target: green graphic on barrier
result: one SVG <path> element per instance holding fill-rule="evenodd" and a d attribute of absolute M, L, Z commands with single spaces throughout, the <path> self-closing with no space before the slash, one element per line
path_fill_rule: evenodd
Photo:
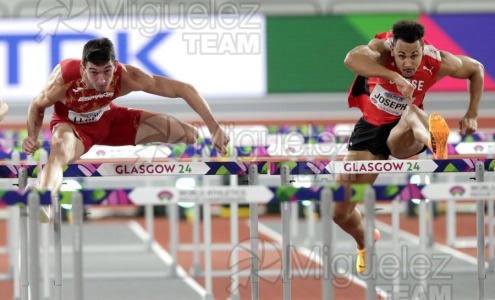
<path fill-rule="evenodd" d="M 279 202 L 291 201 L 295 201 L 299 200 L 294 197 L 294 196 L 298 190 L 298 188 L 291 186 L 281 186 L 276 188 L 275 195 Z"/>
<path fill-rule="evenodd" d="M 360 202 L 364 200 L 365 194 L 366 189 L 371 186 L 368 184 L 353 184 L 351 187 L 351 201 L 354 202 Z"/>

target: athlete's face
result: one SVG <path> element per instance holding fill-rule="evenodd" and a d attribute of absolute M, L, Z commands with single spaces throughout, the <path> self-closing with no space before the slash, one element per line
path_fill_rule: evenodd
<path fill-rule="evenodd" d="M 96 65 L 90 62 L 88 62 L 84 68 L 84 71 L 88 80 L 88 84 L 98 92 L 103 93 L 107 91 L 109 86 L 112 81 L 114 74 L 115 66 L 114 62 L 109 62 L 103 65 Z"/>
<path fill-rule="evenodd" d="M 420 65 L 422 60 L 423 54 L 423 46 L 420 40 L 413 43 L 408 43 L 400 39 L 396 41 L 395 45 L 393 45 L 391 53 L 394 58 L 397 67 L 404 77 L 409 78 L 413 76 Z"/>

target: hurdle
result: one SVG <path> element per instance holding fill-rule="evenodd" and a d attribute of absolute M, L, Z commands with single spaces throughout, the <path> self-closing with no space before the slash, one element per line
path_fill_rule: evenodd
<path fill-rule="evenodd" d="M 480 160 L 464 159 L 466 160 L 424 161 L 408 161 L 402 162 L 382 161 L 338 162 L 329 162 L 316 165 L 311 162 L 290 162 L 285 176 L 296 174 L 330 174 L 338 172 L 348 172 L 352 173 L 359 172 L 375 173 L 382 170 L 389 172 L 409 172 L 413 173 L 424 172 L 474 172 L 473 164 L 478 163 L 478 165 L 482 164 L 483 169 L 493 171 L 493 160 Z M 268 164 L 264 162 L 251 163 L 213 162 L 208 163 L 193 163 L 182 166 L 182 170 L 186 169 L 189 173 L 201 175 L 212 175 L 225 174 L 225 168 L 236 171 L 236 174 L 245 174 L 247 170 L 253 170 L 250 174 L 250 184 L 257 184 L 256 174 L 260 171 L 267 171 L 269 166 L 269 175 L 280 175 L 283 169 L 280 165 L 287 162 L 276 163 L 272 162 Z M 173 174 L 175 169 L 169 165 L 168 169 L 163 166 L 157 168 L 156 164 L 145 164 L 149 167 L 137 167 L 133 165 L 111 164 L 101 168 L 103 164 L 93 165 L 93 173 L 88 173 L 87 165 L 83 168 L 69 166 L 64 177 L 77 176 L 123 176 L 136 175 L 140 174 L 140 170 L 145 170 L 155 175 L 163 175 L 156 170 L 168 170 L 164 174 Z M 3 165 L 0 169 L 0 174 L 11 179 L 15 172 L 19 172 L 21 168 L 9 166 L 6 170 Z M 27 174 L 32 176 L 35 166 L 26 166 Z M 290 275 L 284 283 L 284 291 L 290 286 Z M 253 260 L 252 268 L 256 268 L 257 265 L 255 256 Z M 253 285 L 253 289 L 257 288 L 256 280 Z M 256 269 L 254 269 L 252 274 L 257 274 Z M 257 250 L 257 245 L 251 249 Z M 255 290 L 252 295 L 257 295 Z M 86 172 L 81 172 L 82 168 Z M 258 215 L 252 214 L 253 217 Z M 114 172 L 111 171 L 113 167 Z"/>
<path fill-rule="evenodd" d="M 85 173 L 84 177 L 85 176 L 88 176 L 87 173 L 92 171 L 90 169 L 86 170 L 83 170 L 82 168 L 81 172 Z M 136 170 L 123 170 L 123 172 L 136 172 Z M 241 148 L 237 147 L 239 148 L 235 148 L 236 152 L 236 153 L 241 152 Z M 128 156 L 129 154 L 133 154 L 132 153 L 128 151 L 124 154 L 124 156 Z M 92 153 L 97 155 L 95 156 L 97 157 L 102 156 L 98 153 Z M 191 173 L 186 170 L 183 172 L 178 172 L 181 173 Z M 96 173 L 91 176 L 100 176 L 100 175 L 96 175 Z M 91 158 L 91 153 L 88 153 L 90 157 L 88 158 Z M 58 207 L 60 206 L 56 205 L 56 209 L 60 208 Z M 109 174 L 103 174 L 105 175 L 101 175 L 102 176 L 106 176 Z M 147 224 L 149 223 L 149 219 L 147 219 Z M 140 172 L 142 170 L 137 170 L 137 172 Z M 80 175 L 74 175 L 77 176 L 83 176 L 79 174 Z M 66 175 L 70 177 L 72 176 L 70 175 Z M 148 208 L 146 211 L 149 212 Z M 263 148 L 266 150 L 267 150 L 267 148 Z M 48 268 L 44 268 L 47 270 L 48 270 Z M 276 152 L 271 151 L 274 153 Z M 146 214 L 149 215 L 149 213 Z M 150 229 L 150 227 L 147 228 Z M 55 267 L 58 268 L 58 266 Z M 99 151 L 98 149 L 97 152 Z M 135 150 L 134 153 L 135 155 Z M 166 154 L 165 157 L 167 156 Z M 54 225 L 57 226 L 59 225 Z M 250 129 L 252 129 L 251 127 Z M 167 154 L 169 154 L 168 152 Z M 77 172 L 75 173 L 77 174 Z M 56 213 L 58 213 L 57 211 Z M 173 212 L 173 209 L 172 210 Z"/>
<path fill-rule="evenodd" d="M 182 195 L 174 189 L 152 188 L 138 189 L 131 190 L 123 190 L 123 192 L 128 193 L 135 202 L 135 204 L 141 205 L 150 204 L 150 195 L 157 195 L 161 193 L 165 193 L 173 195 Z M 180 201 L 195 201 L 201 203 L 205 201 L 200 201 L 202 197 L 197 197 L 208 193 L 208 186 L 202 190 L 192 193 L 185 191 L 184 192 Z M 77 263 L 77 261 L 82 260 L 80 255 L 81 251 L 81 241 L 74 241 L 75 272 L 82 272 L 81 262 Z M 101 190 L 84 190 L 83 193 L 86 204 L 96 204 L 95 200 L 99 200 L 91 196 L 95 194 L 95 191 L 99 191 L 99 194 L 109 194 L 105 191 Z M 255 195 L 254 199 L 261 196 L 259 195 L 265 190 L 260 186 L 254 186 L 243 194 Z M 258 169 L 255 164 L 250 164 L 249 167 L 251 182 L 256 183 L 256 176 L 258 173 Z M 8 204 L 15 204 L 20 195 L 11 193 L 6 195 L 6 199 L 10 199 Z M 256 255 L 253 256 L 252 273 L 254 274 L 258 274 L 258 264 Z M 49 197 L 46 195 L 50 193 L 45 193 L 39 201 L 42 204 L 49 204 L 50 202 Z M 67 201 L 69 194 L 77 195 L 79 193 L 62 192 L 61 202 Z M 257 231 L 253 225 L 251 241 L 257 243 Z M 74 216 L 82 215 L 81 205 L 75 205 L 74 209 L 80 208 L 81 212 L 74 211 Z M 82 290 L 81 286 L 82 282 L 76 284 L 79 288 L 75 293 L 81 294 Z M 208 249 L 205 252 L 206 255 L 205 259 L 207 262 L 212 260 L 208 253 Z M 177 203 L 178 199 L 168 199 L 167 204 Z M 253 289 L 253 295 L 256 295 L 258 287 L 256 283 Z M 36 243 L 33 242 L 30 246 L 31 249 L 37 250 Z M 82 279 L 81 275 L 77 276 L 74 273 L 74 279 L 81 281 Z M 252 214 L 255 221 L 251 221 L 257 224 L 257 214 Z M 206 220 L 208 220 L 209 212 L 205 213 Z M 23 174 L 25 169 L 20 169 L 20 174 Z M 77 228 L 73 228 L 75 232 L 81 232 Z M 205 229 L 207 230 L 209 226 L 205 222 Z M 210 269 L 212 265 L 208 265 L 204 268 Z M 264 197 L 265 201 L 269 200 L 270 197 Z M 76 237 L 80 239 L 80 234 L 75 234 Z M 211 285 L 208 285 L 207 290 L 211 289 Z M 257 249 L 257 244 L 251 249 Z M 78 295 L 77 299 L 81 299 L 83 297 Z M 30 275 L 37 271 L 34 268 L 33 271 Z M 285 282 L 285 286 L 287 289 L 287 279 Z M 239 187 L 239 191 L 247 187 L 243 188 Z M 32 223 L 36 223 L 36 219 L 34 219 Z M 206 240 L 206 245 L 210 244 Z M 72 201 L 76 202 L 76 198 Z M 209 199 L 206 203 L 210 203 Z M 252 206 L 256 208 L 256 204 Z M 29 215 L 37 215 L 33 213 Z M 36 255 L 34 251 L 32 255 Z M 257 283 L 256 278 L 254 282 Z M 32 289 L 37 287 L 35 285 Z M 214 188 L 218 190 L 218 187 Z"/>
<path fill-rule="evenodd" d="M 20 232 L 26 232 L 26 228 L 27 224 L 26 220 L 28 213 L 25 206 L 8 206 L 7 233 L 7 243 L 6 252 L 8 255 L 8 269 L 4 279 L 12 279 L 14 284 L 14 298 L 19 300 L 21 288 L 27 287 L 28 279 L 24 277 L 25 273 L 21 278 L 21 272 L 20 267 L 27 270 L 27 264 L 19 265 L 19 255 L 26 255 L 25 252 L 18 253 L 20 248 L 24 251 L 28 249 L 24 247 L 19 247 L 19 243 L 26 245 L 27 241 L 25 239 L 23 234 L 19 240 Z M 18 189 L 24 189 L 27 185 L 27 175 L 23 173 L 23 176 L 19 177 L 16 182 L 12 182 L 12 186 L 17 186 Z M 10 159 L 10 163 L 14 165 L 21 163 L 21 155 L 19 151 L 15 149 L 11 151 Z M 41 240 L 44 242 L 48 240 L 49 228 L 48 224 L 41 224 Z M 42 148 L 39 153 L 39 161 L 47 161 L 47 152 Z M 42 269 L 46 275 L 48 273 L 48 260 L 43 260 Z M 48 258 L 48 247 L 47 243 L 42 243 L 42 250 L 44 255 Z M 28 157 L 27 163 L 37 163 L 30 157 Z M 47 281 L 44 283 L 46 288 Z"/>
<path fill-rule="evenodd" d="M 261 162 L 253 163 L 231 162 L 193 162 L 191 163 L 169 163 L 117 164 L 102 163 L 94 164 L 79 164 L 69 165 L 64 173 L 64 177 L 115 176 L 138 176 L 144 174 L 149 175 L 162 176 L 166 174 L 218 175 L 231 174 L 247 174 L 248 167 L 262 173 L 266 173 L 266 163 Z M 54 218 L 55 240 L 54 250 L 55 258 L 55 299 L 61 299 L 61 259 L 60 226 L 61 222 L 60 213 L 60 203 L 56 197 Z M 3 178 L 15 178 L 15 176 L 20 176 L 26 180 L 36 174 L 38 169 L 38 165 L 0 165 L 0 173 Z M 13 204 L 19 202 L 19 194 L 10 194 L 3 195 Z M 207 292 L 205 299 L 211 299 L 211 277 L 206 278 Z M 30 290 L 32 295 L 39 295 L 39 286 L 33 284 Z M 52 203 L 46 192 L 40 202 L 45 205 Z M 36 239 L 29 247 L 37 250 L 38 246 Z M 27 295 L 27 291 L 28 283 L 25 288 L 21 294 Z M 65 193 L 65 198 L 61 200 L 67 200 L 67 193 Z M 86 198 L 91 199 L 91 196 L 87 194 Z M 210 254 L 206 253 L 207 259 Z M 86 204 L 96 204 L 90 202 Z M 208 210 L 205 214 L 209 215 Z M 35 268 L 33 273 L 36 274 Z M 211 256 L 209 260 L 211 263 Z"/>
<path fill-rule="evenodd" d="M 476 247 L 477 241 L 476 236 L 466 237 L 461 237 L 457 236 L 456 215 L 456 211 L 455 202 L 451 201 L 447 201 L 447 245 L 458 248 L 469 248 Z M 456 152 L 463 155 L 482 155 L 488 158 L 493 158 L 495 151 L 495 143 L 493 142 L 494 136 L 490 134 L 487 138 L 481 141 L 471 142 L 461 142 L 455 145 Z M 495 199 L 488 199 L 486 203 L 488 207 L 487 214 L 488 212 L 488 230 L 493 233 L 495 225 L 493 220 L 495 217 L 494 211 Z M 495 252 L 494 248 L 495 244 L 491 243 L 489 244 L 490 252 L 490 260 L 489 262 L 491 270 L 495 270 L 495 257 L 491 254 Z"/>
<path fill-rule="evenodd" d="M 361 161 L 339 162 L 329 162 L 325 165 L 316 166 L 310 162 L 300 162 L 293 164 L 289 174 L 317 174 L 348 173 L 352 174 L 361 173 L 369 174 L 381 171 L 385 171 L 393 173 L 432 173 L 455 172 L 475 172 L 476 176 L 477 184 L 467 188 L 471 188 L 469 193 L 470 199 L 476 199 L 481 200 L 494 194 L 495 192 L 495 186 L 483 184 L 484 178 L 484 171 L 494 171 L 494 159 L 463 159 L 461 160 L 428 160 L 402 161 L 394 163 L 393 161 Z M 484 247 L 485 243 L 484 224 L 484 212 L 483 201 L 477 201 L 477 218 L 478 258 L 479 299 L 484 299 L 484 281 L 486 276 L 485 257 Z M 367 189 L 365 198 L 366 216 L 367 214 L 366 225 L 365 238 L 367 250 L 367 261 L 370 262 L 374 254 L 373 235 L 374 225 L 374 203 L 376 198 L 375 193 L 376 189 Z M 366 295 L 366 299 L 376 299 L 376 291 L 373 276 L 369 276 Z M 430 192 L 427 197 L 422 196 L 417 190 L 407 194 L 409 199 L 412 193 L 416 199 L 444 200 L 444 198 L 435 197 L 435 193 Z M 271 169 L 271 174 L 282 174 L 287 177 L 286 169 L 288 164 L 278 163 Z M 333 200 L 343 200 L 342 195 L 338 196 L 334 195 Z M 283 228 L 289 227 L 286 221 Z M 424 244 L 425 239 L 421 239 L 423 242 L 423 249 L 425 249 Z M 286 297 L 284 294 L 284 299 L 290 299 L 290 296 Z M 382 198 L 387 194 L 383 194 L 378 198 Z M 374 268 L 370 268 L 370 272 L 374 272 Z M 328 296 L 328 290 L 323 294 Z M 325 236 L 331 233 L 324 233 Z M 283 234 L 283 238 L 287 235 Z"/>

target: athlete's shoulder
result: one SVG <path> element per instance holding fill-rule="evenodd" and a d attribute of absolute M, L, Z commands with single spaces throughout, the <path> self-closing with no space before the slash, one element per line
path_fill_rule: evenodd
<path fill-rule="evenodd" d="M 119 62 L 118 64 L 118 68 L 121 68 L 123 73 L 131 73 L 136 71 L 137 70 L 141 70 L 138 67 L 130 64 L 122 63 Z"/>
<path fill-rule="evenodd" d="M 79 74 L 81 63 L 82 63 L 81 59 L 64 59 L 59 62 L 62 69 L 62 72 L 69 72 L 74 70 L 75 69 Z"/>
<path fill-rule="evenodd" d="M 64 80 L 65 84 L 66 83 L 79 79 L 81 76 L 80 70 L 81 64 L 81 60 L 79 59 L 65 59 L 60 61 L 60 65 L 62 76 Z"/>
<path fill-rule="evenodd" d="M 435 64 L 439 63 L 442 61 L 442 57 L 441 52 L 432 45 L 430 44 L 426 44 L 425 42 L 423 49 L 424 58 L 429 62 Z"/>
<path fill-rule="evenodd" d="M 123 64 L 117 60 L 115 62 L 116 73 L 120 73 L 118 74 L 122 73 L 122 72 L 124 68 L 124 64 Z"/>
<path fill-rule="evenodd" d="M 393 33 L 391 31 L 387 31 L 385 32 L 377 33 L 375 36 L 375 38 L 380 39 L 387 40 L 385 39 L 393 38 Z"/>
<path fill-rule="evenodd" d="M 147 80 L 153 76 L 144 71 L 140 68 L 134 65 L 128 64 L 121 64 L 120 71 L 123 82 L 124 80 L 126 83 Z"/>
<path fill-rule="evenodd" d="M 385 49 L 388 51 L 390 50 L 392 45 L 393 45 L 393 35 L 391 31 L 386 31 L 388 32 L 384 32 L 376 34 L 373 41 L 374 41 L 374 44 L 378 44 L 382 46 L 379 47 Z"/>

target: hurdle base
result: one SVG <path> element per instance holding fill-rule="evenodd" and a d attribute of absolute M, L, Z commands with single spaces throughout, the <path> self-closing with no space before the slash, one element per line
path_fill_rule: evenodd
<path fill-rule="evenodd" d="M 175 262 L 173 263 L 169 266 L 170 268 L 167 273 L 167 277 L 173 278 L 177 278 L 178 276 L 177 269 L 177 265 Z"/>
<path fill-rule="evenodd" d="M 213 296 L 210 294 L 205 294 L 202 298 L 202 300 L 214 300 Z"/>
<path fill-rule="evenodd" d="M 477 241 L 476 237 L 458 238 L 460 237 L 458 237 L 451 247 L 457 248 L 460 249 L 473 248 L 477 248 Z M 485 246 L 486 248 L 487 244 L 488 237 L 485 237 Z"/>
<path fill-rule="evenodd" d="M 194 277 L 198 277 L 202 274 L 201 267 L 200 265 L 196 263 L 197 264 L 193 264 L 190 269 L 189 274 Z"/>
<path fill-rule="evenodd" d="M 486 268 L 486 272 L 491 274 L 495 273 L 495 261 L 491 261 L 488 263 L 488 267 Z"/>

